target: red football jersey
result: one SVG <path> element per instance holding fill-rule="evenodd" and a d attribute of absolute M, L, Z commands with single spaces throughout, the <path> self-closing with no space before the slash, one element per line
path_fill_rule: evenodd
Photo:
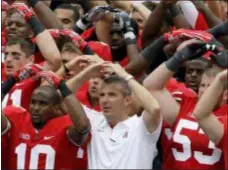
<path fill-rule="evenodd" d="M 8 105 L 20 106 L 26 109 L 27 110 L 29 110 L 29 106 L 31 97 L 34 90 L 35 89 L 39 86 L 39 83 L 30 78 L 15 84 L 9 92 L 4 98 L 2 102 L 2 106 L 3 108 Z"/>
<path fill-rule="evenodd" d="M 9 147 L 7 139 L 8 135 L 9 134 L 3 134 L 5 135 L 1 136 L 1 156 L 2 154 L 1 159 L 1 169 L 7 169 L 7 164 L 9 155 L 8 157 L 7 153 L 8 155 L 8 145 Z"/>
<path fill-rule="evenodd" d="M 188 88 L 187 88 L 185 84 L 177 81 L 175 78 L 171 78 L 166 85 L 167 90 L 171 93 L 174 98 L 179 102 L 181 102 L 183 97 L 186 96 L 198 97 L 197 96 L 197 95 L 192 89 Z"/>
<path fill-rule="evenodd" d="M 181 103 L 180 112 L 171 128 L 172 129 L 165 129 L 165 133 L 163 133 L 162 141 L 166 144 L 164 149 L 166 149 L 163 153 L 163 168 L 166 169 L 195 169 L 193 168 L 200 169 L 224 169 L 224 161 L 222 157 L 222 150 L 216 147 L 214 143 L 208 139 L 208 138 L 199 127 L 199 125 L 196 121 L 192 114 L 192 113 L 197 102 L 197 97 L 184 97 Z M 224 106 L 215 111 L 214 114 L 217 116 L 223 116 L 226 112 L 227 106 Z M 166 134 L 166 139 L 164 136 Z M 165 140 L 168 138 L 170 140 Z"/>
<path fill-rule="evenodd" d="M 227 123 L 228 119 L 227 121 L 227 115 L 223 117 L 222 116 L 221 122 L 223 123 L 224 127 L 224 133 L 223 137 L 218 145 L 219 148 L 223 150 L 224 159 L 225 165 L 225 169 L 228 169 L 228 146 L 227 148 L 228 142 L 228 138 L 227 125 L 228 127 Z"/>
<path fill-rule="evenodd" d="M 104 42 L 95 41 L 92 41 L 88 42 L 88 45 L 92 50 L 94 52 L 104 60 L 107 61 L 112 61 L 112 57 L 111 50 L 108 44 L 102 43 Z"/>
<path fill-rule="evenodd" d="M 9 145 L 9 161 L 8 168 L 11 169 L 65 169 L 63 170 L 72 169 L 87 169 L 87 155 L 86 151 L 87 145 L 91 137 L 89 137 L 85 144 L 79 147 L 74 144 L 68 139 L 67 132 L 68 128 L 73 125 L 68 115 L 62 116 L 49 120 L 43 128 L 37 131 L 32 124 L 30 115 L 27 111 L 19 107 L 9 106 L 4 109 L 3 113 L 7 116 L 7 117 L 10 122 L 11 126 L 9 130 L 10 136 L 8 137 Z"/>

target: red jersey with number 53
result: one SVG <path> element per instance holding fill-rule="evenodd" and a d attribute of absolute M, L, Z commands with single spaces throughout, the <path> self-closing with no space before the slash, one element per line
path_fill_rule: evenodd
<path fill-rule="evenodd" d="M 10 134 L 8 138 L 9 144 L 9 160 L 8 169 L 62 169 L 66 170 L 75 169 L 87 169 L 87 160 L 86 153 L 87 143 L 89 142 L 90 138 L 80 147 L 77 146 L 70 141 L 67 135 L 68 128 L 72 125 L 72 123 L 68 115 L 63 116 L 51 119 L 46 124 L 43 128 L 38 131 L 33 127 L 30 117 L 29 113 L 21 107 L 8 106 L 2 111 L 7 117 L 10 122 L 11 126 L 8 133 Z"/>
<path fill-rule="evenodd" d="M 165 130 L 166 133 L 162 133 L 170 140 L 162 141 L 166 144 L 165 150 L 163 153 L 163 169 L 212 169 L 210 170 L 219 169 L 224 169 L 223 153 L 221 149 L 215 146 L 215 144 L 211 141 L 207 137 L 200 128 L 194 117 L 193 118 L 192 113 L 197 102 L 197 98 L 183 97 L 179 114 L 176 119 L 170 130 L 166 129 Z M 224 115 L 227 111 L 227 106 L 223 106 L 213 113 L 217 116 Z M 163 135 L 163 140 L 165 139 Z"/>

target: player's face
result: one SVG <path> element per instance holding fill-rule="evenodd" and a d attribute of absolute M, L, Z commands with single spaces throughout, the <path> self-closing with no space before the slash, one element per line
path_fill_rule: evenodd
<path fill-rule="evenodd" d="M 123 34 L 120 27 L 116 24 L 114 23 L 112 26 L 111 33 L 110 31 L 111 37 L 111 47 L 114 49 L 116 49 L 120 47 L 124 46 L 125 42 L 124 44 L 124 39 Z"/>
<path fill-rule="evenodd" d="M 22 37 L 29 37 L 30 33 L 31 33 L 29 27 L 24 19 L 19 13 L 16 12 L 9 17 L 8 18 L 6 26 L 6 33 L 8 38 L 13 37 L 21 36 Z"/>
<path fill-rule="evenodd" d="M 130 104 L 129 97 L 125 97 L 123 94 L 122 86 L 121 85 L 112 83 L 113 84 L 107 84 L 103 83 L 101 86 L 99 102 L 100 102 L 101 109 L 103 112 L 104 116 L 110 118 L 115 118 L 113 119 L 123 116 L 122 113 L 126 113 L 126 115 L 128 111 L 127 108 L 128 108 Z"/>
<path fill-rule="evenodd" d="M 101 78 L 93 78 L 89 80 L 89 91 L 88 89 L 90 97 L 95 98 L 99 98 L 99 91 L 101 86 L 102 80 Z"/>
<path fill-rule="evenodd" d="M 187 62 L 186 66 L 185 83 L 188 88 L 190 88 L 196 92 L 198 92 L 200 83 L 202 76 L 202 75 L 205 70 L 207 66 L 207 63 L 206 63 L 202 61 L 195 60 L 193 61 Z"/>
<path fill-rule="evenodd" d="M 44 125 L 47 121 L 54 117 L 53 107 L 51 103 L 48 95 L 45 91 L 38 89 L 34 91 L 30 102 L 30 109 L 31 119 L 34 125 L 40 126 Z"/>
<path fill-rule="evenodd" d="M 55 11 L 54 11 L 56 15 L 56 16 L 60 21 L 61 22 L 64 29 L 72 29 L 76 21 L 74 19 L 74 14 L 73 10 L 65 9 L 55 9 Z"/>
<path fill-rule="evenodd" d="M 19 44 L 15 44 L 17 45 L 6 46 L 5 51 L 5 71 L 7 75 L 10 75 L 15 72 L 19 70 L 24 67 L 24 65 L 29 63 L 30 61 L 31 63 L 31 57 L 27 57 L 25 53 L 22 50 Z"/>

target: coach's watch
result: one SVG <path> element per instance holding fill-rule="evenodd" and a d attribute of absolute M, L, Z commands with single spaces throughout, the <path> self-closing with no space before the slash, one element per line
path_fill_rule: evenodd
<path fill-rule="evenodd" d="M 128 82 L 130 80 L 135 78 L 131 75 L 129 73 L 124 79 Z"/>

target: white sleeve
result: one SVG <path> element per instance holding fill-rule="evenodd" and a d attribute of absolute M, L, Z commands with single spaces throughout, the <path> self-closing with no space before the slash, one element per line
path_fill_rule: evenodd
<path fill-rule="evenodd" d="M 142 114 L 139 118 L 139 126 L 141 130 L 141 134 L 145 137 L 146 137 L 149 142 L 155 143 L 157 142 L 159 138 L 161 133 L 162 123 L 163 122 L 162 119 L 161 119 L 159 124 L 156 130 L 153 131 L 155 132 L 149 133 L 148 131 L 145 124 L 143 119 L 143 115 Z"/>
<path fill-rule="evenodd" d="M 7 128 L 3 131 L 1 133 L 2 136 L 7 133 L 10 129 L 11 127 L 10 121 L 6 118 L 7 120 Z"/>
<path fill-rule="evenodd" d="M 93 128 L 99 124 L 99 123 L 104 117 L 102 112 L 99 112 L 95 110 L 91 109 L 84 105 L 82 105 L 83 108 L 87 116 L 90 121 L 92 128 Z"/>
<path fill-rule="evenodd" d="M 199 12 L 198 11 L 193 3 L 194 2 L 188 1 L 178 1 L 177 5 L 179 5 L 181 10 L 183 13 L 188 22 L 193 29 L 194 29 L 196 24 Z"/>

